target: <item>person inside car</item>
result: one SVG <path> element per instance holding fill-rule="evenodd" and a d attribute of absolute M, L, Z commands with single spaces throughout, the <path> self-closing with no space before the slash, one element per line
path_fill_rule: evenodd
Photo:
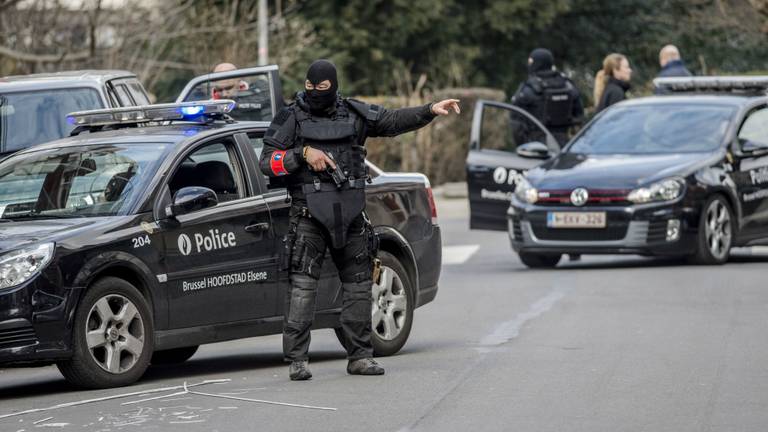
<path fill-rule="evenodd" d="M 229 79 L 214 81 L 212 89 L 211 98 L 215 100 L 220 99 L 230 99 L 237 96 L 239 92 L 248 90 L 249 86 L 247 82 L 234 78 L 233 79 Z M 213 73 L 217 73 L 233 71 L 239 69 L 234 64 L 225 62 L 217 65 L 213 68 Z"/>

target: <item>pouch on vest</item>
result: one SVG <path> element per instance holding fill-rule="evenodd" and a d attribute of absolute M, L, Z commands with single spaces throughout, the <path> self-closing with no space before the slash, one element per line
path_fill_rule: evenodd
<path fill-rule="evenodd" d="M 315 185 L 304 185 L 304 190 L 310 215 L 328 230 L 333 248 L 338 249 L 343 247 L 347 244 L 348 230 L 354 219 L 362 213 L 365 207 L 365 188 L 351 188 L 337 189 L 334 184 L 318 183 L 319 190 Z"/>

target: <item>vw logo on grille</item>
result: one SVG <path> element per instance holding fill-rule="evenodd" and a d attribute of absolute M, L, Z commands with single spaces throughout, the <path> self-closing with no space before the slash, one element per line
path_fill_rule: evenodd
<path fill-rule="evenodd" d="M 573 190 L 570 196 L 570 199 L 573 205 L 578 206 L 582 206 L 588 202 L 589 194 L 587 190 L 583 188 L 578 188 Z"/>

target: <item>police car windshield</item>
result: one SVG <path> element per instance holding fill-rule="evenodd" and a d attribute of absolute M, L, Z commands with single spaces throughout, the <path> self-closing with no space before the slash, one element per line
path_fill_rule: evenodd
<path fill-rule="evenodd" d="M 648 105 L 618 106 L 611 108 L 600 117 L 564 151 L 569 153 L 592 154 L 660 154 L 705 152 L 714 150 L 720 147 L 725 133 L 734 113 L 734 109 L 726 106 L 709 105 L 659 104 Z"/>
<path fill-rule="evenodd" d="M 133 144 L 116 144 L 82 147 L 69 147 L 15 155 L 0 163 L 0 219 L 59 218 L 103 216 L 126 214 L 140 194 L 146 187 L 162 160 L 162 155 L 169 144 L 163 143 L 139 143 Z"/>
<path fill-rule="evenodd" d="M 102 108 L 102 103 L 97 91 L 90 88 L 68 88 L 47 90 L 16 92 L 0 94 L 0 153 L 16 151 L 38 144 L 62 138 L 68 135 L 74 127 L 66 122 L 66 115 L 71 112 Z"/>

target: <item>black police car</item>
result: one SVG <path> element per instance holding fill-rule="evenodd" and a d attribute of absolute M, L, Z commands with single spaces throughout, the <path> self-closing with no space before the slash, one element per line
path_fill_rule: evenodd
<path fill-rule="evenodd" d="M 516 185 L 508 211 L 508 230 L 512 246 L 526 265 L 533 267 L 555 267 L 563 254 L 616 253 L 687 256 L 697 263 L 720 264 L 727 261 L 731 247 L 768 243 L 768 96 L 768 77 L 700 77 L 660 79 L 655 83 L 670 95 L 625 101 L 603 112 L 578 134 L 563 150 L 552 157 L 551 149 L 543 143 L 527 143 L 516 148 L 518 157 L 551 159 L 515 178 Z"/>
<path fill-rule="evenodd" d="M 71 115 L 78 135 L 18 152 L 0 163 L 0 363 L 56 363 L 66 379 L 88 388 L 126 385 L 140 378 L 149 363 L 183 362 L 202 344 L 281 332 L 286 288 L 289 284 L 286 273 L 277 271 L 280 239 L 287 230 L 290 201 L 285 189 L 270 189 L 257 164 L 267 123 L 228 121 L 223 115 L 233 107 L 232 101 L 218 101 L 85 112 Z M 441 260 L 440 230 L 428 180 L 421 174 L 386 174 L 371 165 L 372 184 L 367 188 L 367 211 L 381 239 L 382 282 L 374 286 L 373 309 L 374 348 L 377 355 L 393 355 L 404 345 L 410 332 L 414 310 L 436 296 Z M 340 283 L 330 258 L 320 281 L 315 328 L 337 328 L 341 304 Z M 168 124 L 136 126 L 150 120 L 176 119 Z M 182 121 L 192 116 L 197 122 Z"/>

